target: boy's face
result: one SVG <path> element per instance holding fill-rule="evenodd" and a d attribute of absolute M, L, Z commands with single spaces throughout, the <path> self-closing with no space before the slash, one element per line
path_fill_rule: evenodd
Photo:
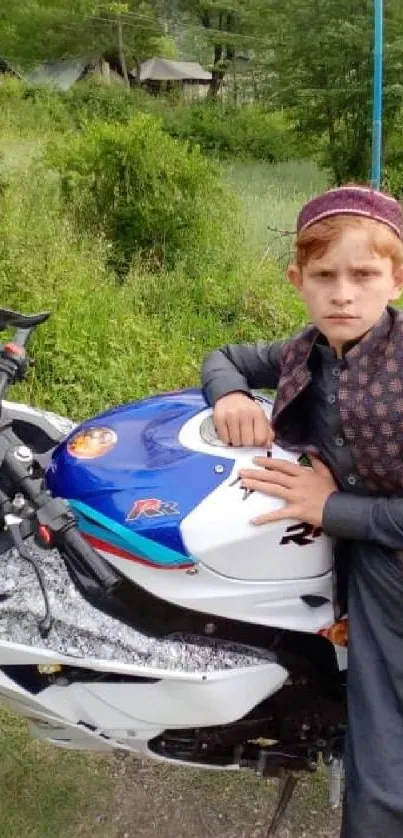
<path fill-rule="evenodd" d="M 403 267 L 394 270 L 391 258 L 380 256 L 373 252 L 369 244 L 369 236 L 365 229 L 344 230 L 338 240 L 329 246 L 325 254 L 317 259 L 312 259 L 300 270 L 295 264 L 289 267 L 288 274 L 290 281 L 295 285 L 306 304 L 312 321 L 327 338 L 329 343 L 341 358 L 343 345 L 349 341 L 357 339 L 367 332 L 380 318 L 389 302 L 399 298 L 403 282 Z"/>

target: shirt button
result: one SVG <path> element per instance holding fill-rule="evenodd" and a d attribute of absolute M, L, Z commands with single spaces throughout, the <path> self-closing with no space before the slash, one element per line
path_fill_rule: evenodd
<path fill-rule="evenodd" d="M 358 479 L 356 475 L 352 474 L 349 474 L 347 478 L 347 480 L 348 484 L 352 486 L 356 485 Z"/>
<path fill-rule="evenodd" d="M 337 436 L 335 439 L 335 443 L 337 447 L 342 447 L 344 444 L 344 438 L 341 436 Z"/>
<path fill-rule="evenodd" d="M 336 401 L 336 396 L 333 394 L 329 394 L 327 398 L 328 403 L 330 404 L 334 404 Z"/>
<path fill-rule="evenodd" d="M 339 378 L 341 374 L 341 370 L 340 367 L 336 367 L 332 368 L 332 374 L 335 378 Z"/>

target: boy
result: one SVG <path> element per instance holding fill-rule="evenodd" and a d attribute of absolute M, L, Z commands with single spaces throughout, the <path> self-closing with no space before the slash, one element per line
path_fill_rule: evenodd
<path fill-rule="evenodd" d="M 228 346 L 211 353 L 203 363 L 202 382 L 207 401 L 214 406 L 215 425 L 221 438 L 231 445 L 270 445 L 274 438 L 282 447 L 311 454 L 312 469 L 272 459 L 256 458 L 257 469 L 241 471 L 243 486 L 284 499 L 284 508 L 254 520 L 256 526 L 284 518 L 312 523 L 349 547 L 348 609 L 349 613 L 348 734 L 346 753 L 346 792 L 341 838 L 403 838 L 403 551 L 403 445 L 403 314 L 387 304 L 399 298 L 403 284 L 403 218 L 400 206 L 393 198 L 369 188 L 351 185 L 330 190 L 308 202 L 298 216 L 296 262 L 288 268 L 288 277 L 305 302 L 313 324 L 291 340 Z M 252 396 L 251 388 L 278 388 L 270 426 Z"/>

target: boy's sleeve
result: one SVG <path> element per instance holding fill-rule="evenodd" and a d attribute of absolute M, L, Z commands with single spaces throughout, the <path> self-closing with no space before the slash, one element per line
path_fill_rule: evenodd
<path fill-rule="evenodd" d="M 276 389 L 280 375 L 282 349 L 287 341 L 277 341 L 272 343 L 261 342 L 246 344 L 229 344 L 208 354 L 203 363 L 201 373 L 201 381 L 204 394 L 209 404 L 214 405 L 219 398 L 232 392 L 240 391 L 250 396 L 252 389 L 261 387 L 271 389 Z"/>
<path fill-rule="evenodd" d="M 378 498 L 358 496 L 345 492 L 335 492 L 329 497 L 325 506 L 323 518 L 323 530 L 331 537 L 370 541 L 392 549 L 403 549 L 403 498 Z"/>

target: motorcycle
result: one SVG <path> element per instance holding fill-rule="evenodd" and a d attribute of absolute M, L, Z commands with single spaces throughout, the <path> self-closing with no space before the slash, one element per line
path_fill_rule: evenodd
<path fill-rule="evenodd" d="M 241 489 L 238 470 L 251 465 L 257 449 L 232 449 L 217 438 L 211 410 L 198 388 L 161 394 L 112 408 L 79 424 L 58 415 L 4 399 L 7 388 L 29 375 L 27 344 L 35 328 L 46 321 L 50 313 L 28 316 L 0 308 L 0 330 L 16 328 L 12 339 L 0 346 L 0 701 L 28 721 L 32 734 L 62 748 L 107 751 L 121 749 L 174 764 L 218 770 L 253 769 L 259 776 L 280 778 L 279 801 L 267 835 L 276 833 L 301 771 L 315 772 L 321 759 L 330 769 L 330 797 L 333 807 L 339 804 L 345 720 L 347 621 L 339 606 L 334 576 L 333 543 L 319 528 L 289 520 L 255 528 L 250 522 L 256 515 L 283 505 L 281 500 Z M 296 462 L 298 457 L 273 445 L 272 456 Z M 255 396 L 269 417 L 273 401 L 258 392 Z"/>

